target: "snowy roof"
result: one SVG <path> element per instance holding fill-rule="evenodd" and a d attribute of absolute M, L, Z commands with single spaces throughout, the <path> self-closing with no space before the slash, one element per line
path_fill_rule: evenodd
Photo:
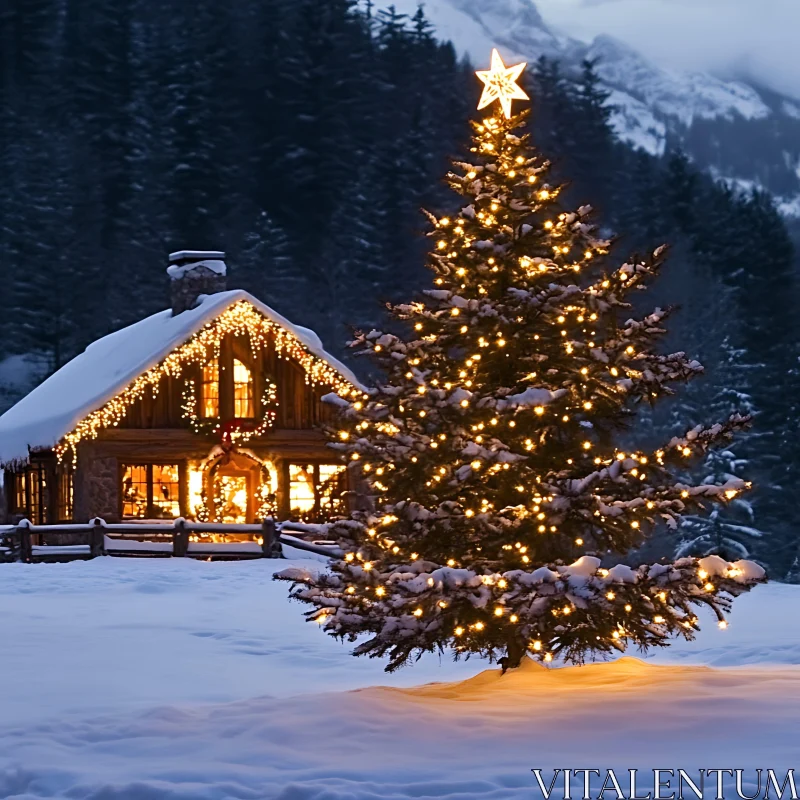
<path fill-rule="evenodd" d="M 226 275 L 225 253 L 221 251 L 204 251 L 180 250 L 169 254 L 170 265 L 166 272 L 172 280 L 179 280 L 186 273 L 199 267 L 203 267 L 219 275 Z"/>
<path fill-rule="evenodd" d="M 199 267 L 203 267 L 219 275 L 227 275 L 227 269 L 224 261 L 216 259 L 206 259 L 180 265 L 170 265 L 167 269 L 168 276 L 173 280 L 177 280 L 183 277 L 185 273 L 192 271 Z"/>
<path fill-rule="evenodd" d="M 162 311 L 98 340 L 52 375 L 0 417 L 0 465 L 27 460 L 30 449 L 45 449 L 53 447 L 83 419 L 117 395 L 145 371 L 156 365 L 177 347 L 187 341 L 207 323 L 238 301 L 247 301 L 266 317 L 294 335 L 312 354 L 325 361 L 355 386 L 363 386 L 353 372 L 325 351 L 319 338 L 313 331 L 293 324 L 268 306 L 243 290 L 233 290 L 204 296 L 197 307 L 174 316 L 170 310 Z"/>
<path fill-rule="evenodd" d="M 220 251 L 179 250 L 169 254 L 169 263 L 193 261 L 198 261 L 206 259 L 219 260 L 224 260 L 225 256 L 225 251 Z"/>

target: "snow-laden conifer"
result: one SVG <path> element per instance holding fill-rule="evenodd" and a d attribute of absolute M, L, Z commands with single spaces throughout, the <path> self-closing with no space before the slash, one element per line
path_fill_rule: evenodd
<path fill-rule="evenodd" d="M 458 655 L 480 654 L 516 667 L 526 651 L 546 661 L 559 658 L 574 662 L 628 648 L 663 645 L 676 633 L 690 639 L 698 628 L 698 609 L 711 608 L 722 626 L 732 598 L 764 579 L 763 568 L 748 561 L 730 563 L 716 556 L 632 568 L 615 562 L 661 524 L 675 529 L 682 517 L 737 498 L 748 486 L 739 477 L 693 485 L 681 480 L 678 465 L 703 456 L 748 423 L 748 416 L 735 414 L 711 427 L 694 426 L 652 450 L 618 446 L 622 434 L 635 427 L 637 406 L 673 394 L 673 386 L 701 374 L 702 366 L 683 352 L 663 353 L 658 349 L 670 308 L 635 314 L 630 299 L 657 275 L 665 250 L 612 267 L 609 242 L 598 236 L 587 207 L 570 210 L 560 206 L 561 187 L 549 182 L 549 167 L 521 132 L 526 112 L 508 119 L 496 115 L 475 124 L 470 161 L 455 164 L 447 182 L 465 201 L 454 217 L 431 217 L 433 284 L 419 300 L 390 308 L 398 325 L 357 335 L 352 346 L 376 359 L 384 377 L 370 393 L 347 402 L 336 396 L 343 414 L 335 445 L 350 458 L 350 467 L 368 487 L 374 506 L 330 527 L 346 555 L 320 576 L 295 569 L 278 576 L 294 582 L 293 596 L 311 606 L 307 616 L 332 635 L 359 642 L 355 653 L 388 658 L 389 671 L 424 651 L 453 650 Z"/>

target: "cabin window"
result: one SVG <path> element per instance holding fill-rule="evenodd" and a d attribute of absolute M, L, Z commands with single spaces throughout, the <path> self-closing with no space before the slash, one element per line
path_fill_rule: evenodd
<path fill-rule="evenodd" d="M 59 521 L 70 521 L 73 519 L 74 501 L 74 475 L 72 469 L 71 464 L 65 463 L 60 465 L 57 473 L 58 483 L 58 499 L 57 516 Z"/>
<path fill-rule="evenodd" d="M 314 465 L 289 464 L 289 487 L 291 516 L 305 517 L 309 512 L 313 512 L 315 505 L 315 486 Z"/>
<path fill-rule="evenodd" d="M 20 473 L 14 473 L 14 511 L 18 514 L 27 514 L 27 475 L 24 471 Z"/>
<path fill-rule="evenodd" d="M 324 464 L 318 466 L 318 486 L 317 490 L 320 513 L 323 517 L 330 517 L 345 513 L 346 509 L 344 503 L 343 494 L 346 488 L 346 480 L 345 465 L 336 465 Z"/>
<path fill-rule="evenodd" d="M 148 467 L 141 465 L 124 466 L 122 493 L 123 501 L 123 517 L 146 518 L 148 514 L 149 496 Z"/>
<path fill-rule="evenodd" d="M 35 475 L 30 477 L 29 484 L 29 519 L 35 523 L 41 521 L 42 509 L 42 487 Z"/>
<path fill-rule="evenodd" d="M 340 464 L 306 464 L 289 464 L 289 497 L 290 513 L 292 517 L 307 520 L 325 519 L 345 512 L 343 495 L 346 487 L 345 466 Z"/>
<path fill-rule="evenodd" d="M 123 466 L 122 489 L 123 518 L 175 519 L 180 516 L 180 472 L 178 464 L 138 464 Z"/>
<path fill-rule="evenodd" d="M 201 402 L 202 416 L 207 419 L 214 419 L 219 417 L 219 400 L 220 396 L 219 385 L 219 360 L 215 358 L 203 365 L 202 382 L 202 393 Z"/>
<path fill-rule="evenodd" d="M 14 510 L 16 514 L 25 517 L 35 524 L 44 524 L 48 521 L 47 482 L 47 476 L 44 464 L 32 464 L 23 471 L 14 475 Z"/>
<path fill-rule="evenodd" d="M 250 419 L 255 416 L 254 409 L 254 388 L 252 372 L 242 361 L 234 358 L 233 365 L 234 389 L 234 417 L 240 419 Z"/>

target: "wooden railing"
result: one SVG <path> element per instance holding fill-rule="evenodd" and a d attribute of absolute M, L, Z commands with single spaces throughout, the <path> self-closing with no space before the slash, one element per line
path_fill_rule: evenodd
<path fill-rule="evenodd" d="M 84 560 L 106 555 L 151 557 L 166 556 L 218 559 L 280 557 L 282 544 L 307 552 L 334 558 L 342 554 L 336 544 L 325 540 L 326 526 L 287 522 L 276 522 L 269 518 L 256 525 L 191 522 L 181 518 L 170 522 L 152 522 L 106 523 L 101 517 L 84 524 L 35 525 L 25 518 L 13 526 L 0 527 L 0 561 L 20 561 L 24 562 Z"/>

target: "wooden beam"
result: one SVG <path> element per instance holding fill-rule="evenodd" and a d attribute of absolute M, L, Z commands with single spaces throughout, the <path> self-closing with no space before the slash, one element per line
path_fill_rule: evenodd
<path fill-rule="evenodd" d="M 220 397 L 219 403 L 220 420 L 232 419 L 234 415 L 234 387 L 233 364 L 234 357 L 233 348 L 233 343 L 230 336 L 225 336 L 220 343 L 220 353 L 219 362 L 220 370 L 219 393 Z"/>

